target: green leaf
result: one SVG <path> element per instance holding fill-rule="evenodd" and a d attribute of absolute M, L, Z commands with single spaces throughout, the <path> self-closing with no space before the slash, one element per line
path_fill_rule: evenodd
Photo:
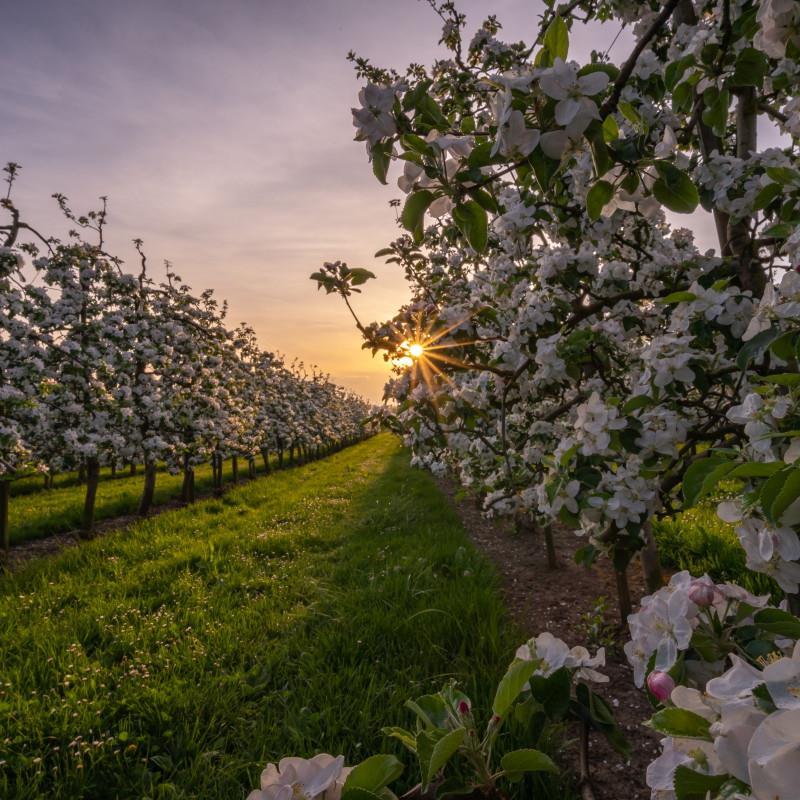
<path fill-rule="evenodd" d="M 440 736 L 434 731 L 423 731 L 418 734 L 417 741 L 417 747 L 422 768 L 423 786 L 426 788 L 434 778 L 458 750 L 463 741 L 466 734 L 466 728 L 461 727 Z"/>
<path fill-rule="evenodd" d="M 621 101 L 617 104 L 619 110 L 627 120 L 637 127 L 641 127 L 642 123 L 642 118 L 633 106 L 629 103 L 625 101 Z"/>
<path fill-rule="evenodd" d="M 755 624 L 760 628 L 765 631 L 778 636 L 796 639 L 800 639 L 800 619 L 788 612 L 779 609 L 767 608 L 759 611 L 755 613 L 754 618 Z"/>
<path fill-rule="evenodd" d="M 558 769 L 550 757 L 538 750 L 534 749 L 520 749 L 507 753 L 501 760 L 501 767 L 507 773 L 536 772 L 558 772 Z"/>
<path fill-rule="evenodd" d="M 558 57 L 566 61 L 569 49 L 569 32 L 565 21 L 557 14 L 548 26 L 543 37 L 543 45 L 548 51 L 553 60 Z"/>
<path fill-rule="evenodd" d="M 655 165 L 659 175 L 653 186 L 653 193 L 657 200 L 669 209 L 677 213 L 692 213 L 699 203 L 699 195 L 696 187 L 687 174 L 668 162 L 656 161 Z"/>
<path fill-rule="evenodd" d="M 533 675 L 530 680 L 532 698 L 540 703 L 551 722 L 562 719 L 568 711 L 570 702 L 572 685 L 571 675 L 568 669 L 562 667 L 546 677 Z"/>
<path fill-rule="evenodd" d="M 477 188 L 468 190 L 471 197 L 484 209 L 488 212 L 497 213 L 499 209 L 493 195 L 482 189 Z"/>
<path fill-rule="evenodd" d="M 434 199 L 433 192 L 423 189 L 414 192 L 408 196 L 401 214 L 401 223 L 405 229 L 411 232 L 417 244 L 422 240 L 424 219 L 425 212 Z"/>
<path fill-rule="evenodd" d="M 784 465 L 780 462 L 771 462 L 767 463 L 761 462 L 748 462 L 738 466 L 728 474 L 728 478 L 735 478 L 769 477 L 782 469 Z"/>
<path fill-rule="evenodd" d="M 558 170 L 559 166 L 559 162 L 546 156 L 539 147 L 529 156 L 529 161 L 533 169 L 540 187 L 545 192 L 549 187 L 551 180 Z"/>
<path fill-rule="evenodd" d="M 663 709 L 655 713 L 649 722 L 650 726 L 659 732 L 671 736 L 701 739 L 711 741 L 713 737 L 709 734 L 710 721 L 697 714 L 682 708 L 672 707 Z"/>
<path fill-rule="evenodd" d="M 366 791 L 377 795 L 389 784 L 400 776 L 404 769 L 402 763 L 393 755 L 378 754 L 370 757 L 353 768 L 344 783 L 342 800 L 350 800 L 348 793 L 354 789 Z"/>
<path fill-rule="evenodd" d="M 494 714 L 500 717 L 504 717 L 518 697 L 524 686 L 529 681 L 540 661 L 534 660 L 529 661 L 516 658 L 509 667 L 505 675 L 501 680 L 498 686 L 493 703 L 492 709 Z"/>
<path fill-rule="evenodd" d="M 448 716 L 447 706 L 439 694 L 436 695 L 423 695 L 415 700 L 417 701 L 407 700 L 404 705 L 415 714 L 422 723 L 427 727 L 441 727 L 446 723 Z"/>
<path fill-rule="evenodd" d="M 736 361 L 738 367 L 743 370 L 749 365 L 750 361 L 759 358 L 775 339 L 782 334 L 778 328 L 773 328 L 761 332 L 744 344 L 737 356 Z"/>
<path fill-rule="evenodd" d="M 647 395 L 635 395 L 628 400 L 623 407 L 623 413 L 627 415 L 638 409 L 647 407 L 653 404 L 653 399 Z"/>
<path fill-rule="evenodd" d="M 493 146 L 493 141 L 485 141 L 475 146 L 467 158 L 467 166 L 475 168 L 479 168 L 491 164 L 494 159 L 491 153 Z"/>
<path fill-rule="evenodd" d="M 771 179 L 782 185 L 800 185 L 800 172 L 789 167 L 766 167 L 766 173 Z"/>
<path fill-rule="evenodd" d="M 781 525 L 781 519 L 788 507 L 794 503 L 800 496 L 800 468 L 795 468 L 790 471 L 786 479 L 783 483 L 770 509 L 770 515 L 777 525 Z"/>
<path fill-rule="evenodd" d="M 760 380 L 767 383 L 786 386 L 795 386 L 800 384 L 800 373 L 782 373 L 760 377 Z"/>
<path fill-rule="evenodd" d="M 414 134 L 404 134 L 400 139 L 400 144 L 406 149 L 418 154 L 432 157 L 435 154 L 433 148 L 421 137 Z"/>
<path fill-rule="evenodd" d="M 702 113 L 702 121 L 711 128 L 717 136 L 724 136 L 728 117 L 728 110 L 730 103 L 730 93 L 726 90 L 719 92 L 715 95 L 716 89 L 712 87 L 704 92 L 703 98 L 706 103 L 706 107 Z"/>
<path fill-rule="evenodd" d="M 376 277 L 374 273 L 364 268 L 352 268 L 348 275 L 348 281 L 351 285 L 356 286 L 364 284 L 370 279 L 375 279 Z"/>
<path fill-rule="evenodd" d="M 693 293 L 688 291 L 676 291 L 658 300 L 659 303 L 667 305 L 676 304 L 683 302 L 690 302 L 696 300 L 697 296 Z"/>
<path fill-rule="evenodd" d="M 765 516 L 769 522 L 774 522 L 772 515 L 771 510 L 779 495 L 789 475 L 789 469 L 783 469 L 773 475 L 762 485 L 759 497 L 759 501 Z"/>
<path fill-rule="evenodd" d="M 399 740 L 407 749 L 416 754 L 416 737 L 409 731 L 398 726 L 383 727 L 381 731 L 385 736 Z"/>
<path fill-rule="evenodd" d="M 614 189 L 611 183 L 604 180 L 597 180 L 588 192 L 586 201 L 587 211 L 590 220 L 594 221 L 600 218 L 604 206 L 610 201 L 614 194 Z"/>
<path fill-rule="evenodd" d="M 614 160 L 605 141 L 602 125 L 597 121 L 593 121 L 590 125 L 584 132 L 584 137 L 589 141 L 592 154 L 595 171 L 597 177 L 601 177 L 607 173 L 614 165 Z"/>
<path fill-rule="evenodd" d="M 694 462 L 689 466 L 684 475 L 682 485 L 682 490 L 685 507 L 691 507 L 703 496 L 713 489 L 717 482 L 736 467 L 735 463 L 718 456 L 711 456 Z"/>
<path fill-rule="evenodd" d="M 762 232 L 764 237 L 787 238 L 796 230 L 795 226 L 789 223 L 777 223 L 770 226 Z"/>
<path fill-rule="evenodd" d="M 800 343 L 800 337 L 797 337 L 796 331 L 787 331 L 772 342 L 769 346 L 770 351 L 782 360 L 787 361 L 795 356 L 795 338 Z"/>
<path fill-rule="evenodd" d="M 375 176 L 382 184 L 387 185 L 386 178 L 389 166 L 391 162 L 392 144 L 391 140 L 384 142 L 379 142 L 374 145 L 371 150 L 372 169 Z"/>
<path fill-rule="evenodd" d="M 488 222 L 487 213 L 481 205 L 474 200 L 460 204 L 454 208 L 452 214 L 454 220 L 462 232 L 470 246 L 478 253 L 485 251 L 488 240 Z"/>
<path fill-rule="evenodd" d="M 754 209 L 758 210 L 762 210 L 768 206 L 774 199 L 783 195 L 783 187 L 777 183 L 770 183 L 763 187 L 756 196 L 753 205 Z"/>
<path fill-rule="evenodd" d="M 674 786 L 677 800 L 704 800 L 710 794 L 713 798 L 719 789 L 731 778 L 727 775 L 707 775 L 692 770 L 684 765 L 680 765 L 675 769 Z"/>
<path fill-rule="evenodd" d="M 670 91 L 674 90 L 683 76 L 688 67 L 694 65 L 694 56 L 688 55 L 675 62 L 668 64 L 665 71 L 665 86 Z"/>
<path fill-rule="evenodd" d="M 618 124 L 613 116 L 609 115 L 603 122 L 602 126 L 604 139 L 606 143 L 610 143 L 616 140 L 620 137 L 620 132 Z"/>
<path fill-rule="evenodd" d="M 738 86 L 748 86 L 761 87 L 763 79 L 769 67 L 769 62 L 765 54 L 754 48 L 750 47 L 742 49 L 737 57 L 733 77 L 733 83 Z"/>
<path fill-rule="evenodd" d="M 378 794 L 362 788 L 356 787 L 342 790 L 342 800 L 387 800 L 382 794 Z"/>

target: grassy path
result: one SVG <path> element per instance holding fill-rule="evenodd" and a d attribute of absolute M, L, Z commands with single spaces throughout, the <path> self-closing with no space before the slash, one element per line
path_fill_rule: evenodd
<path fill-rule="evenodd" d="M 428 475 L 411 469 L 396 439 L 383 434 L 325 460 L 242 486 L 222 497 L 140 522 L 131 528 L 32 564 L 0 583 L 0 798 L 192 798 L 236 800 L 256 786 L 262 764 L 286 754 L 343 753 L 353 762 L 387 744 L 379 732 L 383 725 L 408 722 L 402 701 L 456 676 L 477 699 L 486 700 L 516 644 L 497 593 L 495 575 L 468 543 L 460 523 Z"/>

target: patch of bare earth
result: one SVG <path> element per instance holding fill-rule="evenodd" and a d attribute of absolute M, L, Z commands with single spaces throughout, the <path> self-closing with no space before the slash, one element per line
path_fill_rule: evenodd
<path fill-rule="evenodd" d="M 632 746 L 630 761 L 625 759 L 614 751 L 601 736 L 593 735 L 590 744 L 592 784 L 596 800 L 648 800 L 651 794 L 644 781 L 646 767 L 659 751 L 657 735 L 641 725 L 653 713 L 644 694 L 634 686 L 632 672 L 622 652 L 626 631 L 620 628 L 614 574 L 606 559 L 591 569 L 575 564 L 573 556 L 578 544 L 574 533 L 562 528 L 553 531 L 559 568 L 548 568 L 543 537 L 537 534 L 517 533 L 508 521 L 486 520 L 472 499 L 459 499 L 457 486 L 449 480 L 441 480 L 439 485 L 451 501 L 476 547 L 493 561 L 502 579 L 502 592 L 512 617 L 525 635 L 534 636 L 546 629 L 571 645 L 586 644 L 587 631 L 583 616 L 592 613 L 599 597 L 607 598 L 607 621 L 615 633 L 616 645 L 607 649 L 607 665 L 603 672 L 609 676 L 610 683 L 594 687 L 613 708 L 616 719 Z M 635 606 L 645 591 L 637 561 L 629 570 L 632 600 Z"/>

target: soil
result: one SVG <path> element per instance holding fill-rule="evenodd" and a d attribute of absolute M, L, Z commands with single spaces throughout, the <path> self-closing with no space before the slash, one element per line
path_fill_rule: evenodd
<path fill-rule="evenodd" d="M 575 533 L 562 528 L 553 529 L 559 567 L 555 569 L 548 567 L 543 535 L 529 532 L 518 533 L 508 520 L 486 520 L 473 499 L 462 499 L 454 483 L 443 479 L 439 485 L 454 505 L 472 541 L 494 564 L 501 577 L 503 596 L 514 621 L 526 636 L 533 636 L 547 630 L 571 645 L 583 644 L 593 651 L 597 643 L 587 641 L 587 623 L 581 617 L 592 615 L 600 597 L 606 598 L 604 640 L 607 662 L 602 672 L 610 677 L 610 682 L 592 686 L 613 708 L 615 718 L 633 748 L 629 761 L 616 753 L 601 736 L 593 734 L 590 742 L 591 780 L 596 800 L 649 800 L 651 794 L 644 781 L 646 767 L 660 752 L 658 736 L 641 725 L 653 712 L 643 692 L 634 686 L 632 672 L 622 650 L 627 630 L 621 628 L 613 570 L 607 560 L 601 560 L 591 569 L 576 564 L 572 558 L 577 546 Z M 644 592 L 644 583 L 637 560 L 629 569 L 631 597 L 635 607 Z M 575 760 L 577 774 L 577 749 Z"/>

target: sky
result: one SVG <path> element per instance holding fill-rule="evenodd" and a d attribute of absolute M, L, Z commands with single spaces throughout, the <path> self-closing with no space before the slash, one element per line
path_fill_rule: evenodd
<path fill-rule="evenodd" d="M 423 0 L 51 0 L 30 0 L 5 5 L 0 13 L 0 160 L 23 165 L 13 197 L 24 219 L 40 229 L 63 236 L 67 229 L 50 197 L 55 191 L 67 195 L 75 212 L 96 208 L 99 195 L 109 196 L 108 248 L 134 265 L 131 239 L 143 238 L 150 265 L 170 260 L 175 271 L 198 292 L 208 287 L 229 303 L 231 324 L 246 321 L 256 329 L 261 346 L 318 366 L 344 385 L 378 401 L 388 372 L 384 360 L 360 349 L 361 341 L 342 302 L 317 291 L 307 276 L 325 261 L 341 260 L 374 270 L 378 277 L 355 302 L 364 322 L 389 319 L 408 296 L 399 270 L 374 259 L 372 254 L 399 235 L 389 201 L 401 194 L 395 185 L 382 186 L 373 178 L 363 143 L 354 142 L 351 112 L 360 85 L 345 54 L 352 49 L 379 65 L 402 69 L 411 62 L 429 63 L 437 56 L 440 23 Z M 489 12 L 503 23 L 502 39 L 533 39 L 543 5 L 539 0 L 462 0 L 458 7 L 468 15 L 468 37 Z M 619 29 L 611 24 L 573 35 L 571 55 L 579 59 L 611 42 Z M 698 222 L 700 242 L 712 247 L 711 226 Z M 627 32 L 617 42 L 611 56 L 625 57 Z"/>

